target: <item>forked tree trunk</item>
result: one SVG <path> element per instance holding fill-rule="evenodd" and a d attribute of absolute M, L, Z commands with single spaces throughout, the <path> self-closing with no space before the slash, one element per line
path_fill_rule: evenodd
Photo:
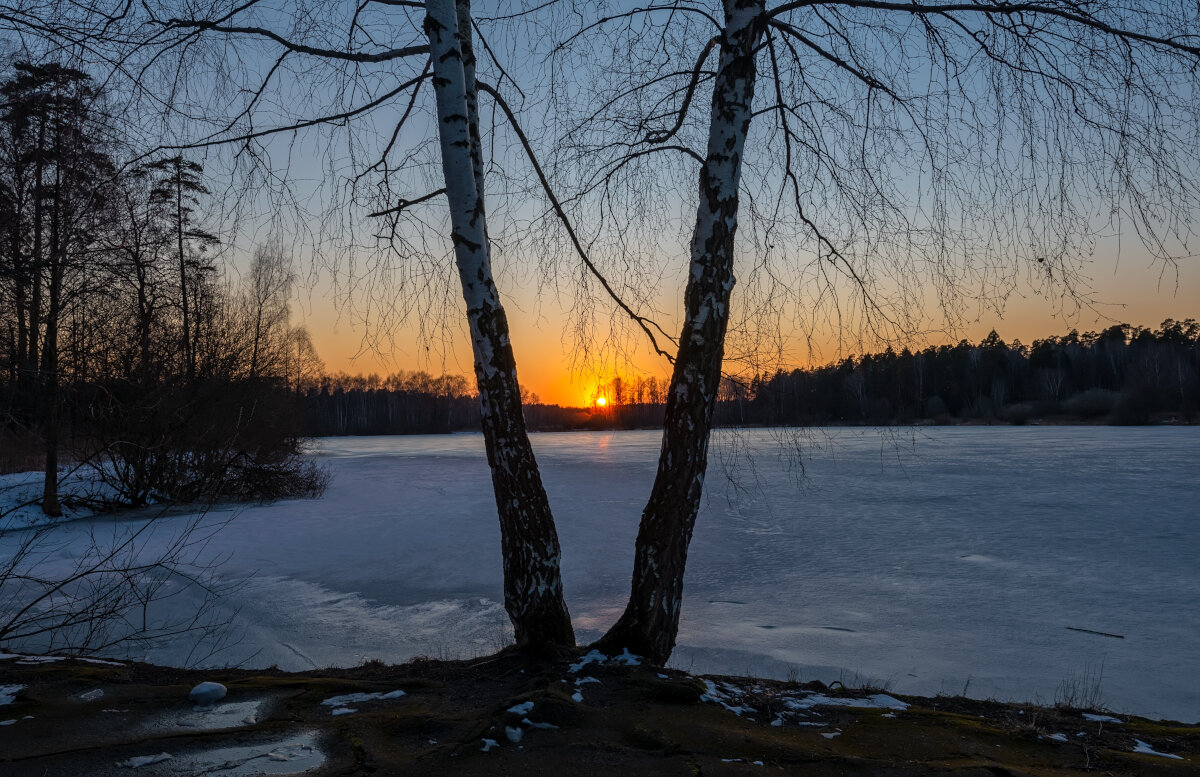
<path fill-rule="evenodd" d="M 756 74 L 755 53 L 765 29 L 764 0 L 726 0 L 720 59 L 714 86 L 706 161 L 701 170 L 699 205 L 692 243 L 690 272 L 685 293 L 685 320 L 666 404 L 663 441 L 654 485 L 639 527 L 630 600 L 621 618 L 596 645 L 609 653 L 625 648 L 661 665 L 669 658 L 677 636 L 687 554 L 699 506 L 707 462 L 708 440 L 719 382 L 731 293 L 734 285 L 733 260 L 742 154 L 749 127 Z"/>
<path fill-rule="evenodd" d="M 562 592 L 559 543 L 550 508 L 524 424 L 517 376 L 506 317 L 492 276 L 482 188 L 482 165 L 479 147 L 473 62 L 464 57 L 464 37 L 470 53 L 468 24 L 459 36 L 459 11 L 454 0 L 427 0 L 426 32 L 429 38 L 442 160 L 456 261 L 466 305 L 480 402 L 482 426 L 501 528 L 505 604 L 519 647 L 574 646 L 574 634 Z M 462 7 L 464 19 L 469 19 L 469 6 Z"/>

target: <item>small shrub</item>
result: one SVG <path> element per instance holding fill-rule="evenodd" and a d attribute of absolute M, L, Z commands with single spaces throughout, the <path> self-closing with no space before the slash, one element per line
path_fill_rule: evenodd
<path fill-rule="evenodd" d="M 1034 415 L 1034 410 L 1033 406 L 1027 403 L 1017 403 L 1005 407 L 1001 413 L 1001 418 L 1007 422 L 1016 425 L 1023 425 L 1028 423 Z"/>
<path fill-rule="evenodd" d="M 1112 390 L 1093 388 L 1071 397 L 1062 403 L 1063 410 L 1068 413 L 1084 419 L 1093 419 L 1110 415 L 1118 399 L 1117 393 Z"/>

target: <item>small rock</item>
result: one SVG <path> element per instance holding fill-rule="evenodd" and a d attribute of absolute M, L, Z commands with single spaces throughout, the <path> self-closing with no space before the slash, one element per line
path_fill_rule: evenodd
<path fill-rule="evenodd" d="M 227 690 L 225 686 L 216 682 L 206 681 L 197 685 L 189 692 L 188 697 L 190 701 L 194 704 L 202 706 L 209 706 L 214 704 L 226 696 Z"/>

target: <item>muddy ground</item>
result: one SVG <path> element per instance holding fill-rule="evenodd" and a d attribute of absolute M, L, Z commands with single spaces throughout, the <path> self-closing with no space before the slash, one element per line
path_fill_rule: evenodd
<path fill-rule="evenodd" d="M 1200 775 L 1200 726 L 950 697 L 924 698 L 741 678 L 699 678 L 675 671 L 569 655 L 539 661 L 511 652 L 467 662 L 417 660 L 397 667 L 371 663 L 355 668 L 300 672 L 235 670 L 193 671 L 130 663 L 116 665 L 71 659 L 43 661 L 10 658 L 0 662 L 0 703 L 7 693 L 14 701 L 0 705 L 0 774 L 6 777 L 304 774 L 309 777 L 332 775 L 619 775 L 761 775 L 766 774 L 1000 777 L 1011 775 Z M 229 695 L 212 709 L 194 709 L 186 693 L 203 679 L 224 683 Z M 339 700 L 349 694 L 381 695 Z"/>

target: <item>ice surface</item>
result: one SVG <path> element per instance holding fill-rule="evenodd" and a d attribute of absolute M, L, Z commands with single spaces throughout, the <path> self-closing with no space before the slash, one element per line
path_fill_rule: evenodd
<path fill-rule="evenodd" d="M 253 725 L 258 719 L 266 702 L 263 697 L 235 702 L 223 702 L 210 706 L 198 706 L 186 712 L 171 712 L 153 717 L 144 727 L 146 731 L 153 732 L 188 730 L 214 730 Z M 124 710 L 110 710 L 104 712 L 127 712 Z"/>
<path fill-rule="evenodd" d="M 787 454 L 795 442 L 774 431 L 746 431 L 736 446 L 723 431 L 712 444 L 705 497 L 691 546 L 675 666 L 697 673 L 754 674 L 832 681 L 857 673 L 889 682 L 895 693 L 958 693 L 968 683 L 971 696 L 1052 702 L 1064 678 L 1103 673 L 1100 701 L 1117 711 L 1194 721 L 1200 709 L 1200 604 L 1193 595 L 1200 587 L 1200 534 L 1190 525 L 1200 428 L 1030 427 L 925 428 L 915 432 L 822 429 L 803 439 L 804 477 Z M 211 663 L 303 669 L 427 655 L 450 658 L 489 654 L 511 639 L 504 613 L 498 524 L 480 435 L 317 440 L 318 458 L 333 469 L 333 481 L 323 500 L 294 500 L 243 508 L 210 545 L 214 558 L 233 554 L 220 573 L 246 584 L 227 604 L 242 641 L 212 656 Z M 533 441 L 562 539 L 565 588 L 580 642 L 596 638 L 617 619 L 625 603 L 638 520 L 652 481 L 661 438 L 656 432 L 533 434 Z M 164 663 L 184 663 L 191 645 L 157 645 L 132 657 Z M 56 528 L 64 538 L 117 523 L 95 519 Z M 1067 629 L 1067 625 L 1126 636 L 1121 640 Z M 0 563 L 15 535 L 0 536 Z"/>
<path fill-rule="evenodd" d="M 173 755 L 163 752 L 155 755 L 141 756 L 132 757 L 124 761 L 115 763 L 118 767 L 137 768 L 162 762 L 171 759 Z"/>
<path fill-rule="evenodd" d="M 6 685 L 0 685 L 0 705 L 7 705 L 14 702 L 16 693 L 27 686 L 20 684 L 10 684 Z"/>
<path fill-rule="evenodd" d="M 302 733 L 279 740 L 255 745 L 223 747 L 179 755 L 173 760 L 170 775 L 196 775 L 217 773 L 225 777 L 249 777 L 253 775 L 284 775 L 299 774 L 316 768 L 324 762 L 325 756 L 316 746 L 316 736 L 310 733 Z"/>
<path fill-rule="evenodd" d="M 885 694 L 877 694 L 860 697 L 852 697 L 830 696 L 822 694 L 810 694 L 812 695 L 784 697 L 783 702 L 786 707 L 793 710 L 806 710 L 818 706 L 838 706 L 856 708 L 884 709 L 904 711 L 910 705 L 900 700 Z"/>
<path fill-rule="evenodd" d="M 377 700 L 390 700 L 400 698 L 407 694 L 402 690 L 396 690 L 388 692 L 359 692 L 341 695 L 328 698 L 322 701 L 320 705 L 334 707 L 343 707 L 348 704 Z"/>

